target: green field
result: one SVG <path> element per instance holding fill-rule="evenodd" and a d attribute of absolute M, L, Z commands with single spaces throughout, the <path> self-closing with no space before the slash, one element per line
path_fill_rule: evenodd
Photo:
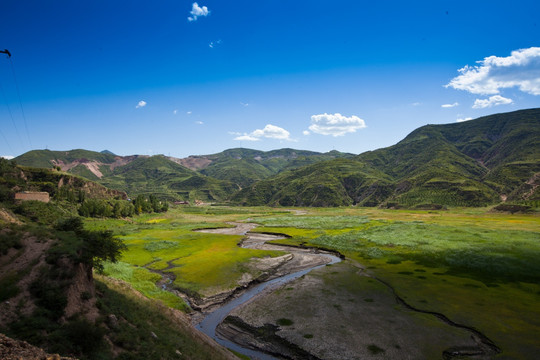
<path fill-rule="evenodd" d="M 419 309 L 443 313 L 453 321 L 475 327 L 483 332 L 504 350 L 500 358 L 533 358 L 539 349 L 538 336 L 540 329 L 540 262 L 540 218 L 536 215 L 514 215 L 496 214 L 476 209 L 459 209 L 446 212 L 410 211 L 388 211 L 368 209 L 309 211 L 316 216 L 291 216 L 262 218 L 257 220 L 265 227 L 259 227 L 255 231 L 285 233 L 293 237 L 278 242 L 293 245 L 304 245 L 337 250 L 358 266 L 366 269 L 368 273 L 387 282 L 411 305 Z M 324 224 L 336 216 L 336 222 L 326 229 Z M 357 224 L 353 222 L 354 216 L 358 217 Z"/>
<path fill-rule="evenodd" d="M 278 255 L 278 253 L 241 249 L 236 245 L 242 237 L 236 236 L 195 233 L 194 229 L 227 226 L 225 222 L 247 220 L 261 225 L 255 231 L 288 234 L 290 238 L 278 241 L 285 244 L 311 246 L 339 251 L 347 257 L 346 263 L 364 270 L 368 274 L 389 283 L 403 299 L 416 308 L 442 313 L 455 322 L 474 327 L 484 333 L 503 350 L 499 358 L 532 358 L 539 351 L 540 313 L 540 218 L 537 214 L 513 215 L 490 212 L 486 209 L 453 209 L 446 211 L 421 211 L 383 210 L 368 208 L 308 209 L 304 215 L 282 210 L 266 208 L 188 207 L 173 209 L 166 214 L 141 216 L 133 220 L 88 220 L 88 228 L 113 228 L 129 247 L 120 264 L 105 267 L 108 274 L 130 282 L 147 296 L 161 299 L 171 306 L 181 308 L 185 306 L 151 284 L 160 278 L 149 270 L 165 271 L 175 274 L 175 287 L 205 297 L 233 287 L 244 272 L 256 272 L 250 265 L 253 258 Z"/>
<path fill-rule="evenodd" d="M 214 208 L 194 208 L 189 207 L 170 211 L 166 214 L 142 216 L 133 221 L 115 220 L 87 220 L 86 225 L 88 229 L 97 229 L 106 228 L 113 229 L 128 247 L 119 264 L 105 264 L 105 274 L 129 282 L 146 296 L 162 300 L 170 306 L 185 310 L 186 306 L 181 299 L 155 286 L 162 277 L 159 272 L 166 272 L 175 276 L 174 287 L 196 298 L 203 298 L 234 289 L 244 273 L 249 273 L 255 277 L 259 275 L 259 271 L 251 267 L 252 259 L 283 254 L 279 252 L 244 249 L 237 246 L 243 237 L 193 232 L 197 229 L 223 227 L 229 226 L 224 222 L 247 217 L 247 213 L 242 209 Z M 253 209 L 248 215 L 262 215 L 271 211 L 267 209 L 259 211 Z"/>

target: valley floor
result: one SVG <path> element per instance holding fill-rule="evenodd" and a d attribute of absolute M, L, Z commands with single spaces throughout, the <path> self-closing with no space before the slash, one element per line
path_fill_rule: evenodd
<path fill-rule="evenodd" d="M 259 297 L 232 312 L 219 330 L 248 343 L 277 341 L 284 351 L 298 348 L 313 357 L 322 359 L 359 358 L 447 359 L 459 354 L 469 354 L 469 358 L 534 359 L 540 348 L 536 338 L 540 328 L 540 266 L 536 260 L 540 254 L 540 218 L 536 215 L 512 215 L 491 213 L 483 209 L 458 209 L 446 211 L 398 211 L 350 208 L 334 209 L 307 209 L 294 213 L 282 209 L 256 208 L 187 207 L 175 209 L 169 213 L 138 218 L 135 222 L 111 221 L 88 221 L 88 227 L 114 226 L 129 248 L 120 264 L 106 266 L 107 274 L 130 282 L 147 296 L 161 299 L 170 306 L 189 311 L 176 296 L 153 285 L 163 281 L 160 274 L 169 274 L 170 290 L 183 295 L 198 312 L 206 312 L 245 287 L 272 277 L 288 261 L 286 248 L 255 246 L 251 249 L 239 248 L 243 236 L 192 232 L 201 228 L 233 227 L 228 222 L 253 222 L 261 225 L 252 232 L 285 234 L 279 243 L 338 251 L 346 256 L 345 262 L 320 268 L 268 294 Z M 267 334 L 263 337 L 237 336 L 240 332 Z"/>

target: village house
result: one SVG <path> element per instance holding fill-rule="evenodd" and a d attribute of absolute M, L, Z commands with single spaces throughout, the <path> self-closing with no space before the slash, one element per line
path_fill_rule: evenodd
<path fill-rule="evenodd" d="M 15 200 L 18 201 L 23 201 L 34 200 L 43 202 L 48 203 L 50 199 L 49 197 L 49 193 L 47 192 L 40 192 L 24 191 L 15 194 Z"/>

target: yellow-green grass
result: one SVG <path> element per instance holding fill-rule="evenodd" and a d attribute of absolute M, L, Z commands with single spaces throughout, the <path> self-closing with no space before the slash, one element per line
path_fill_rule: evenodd
<path fill-rule="evenodd" d="M 483 332 L 504 350 L 500 357 L 534 358 L 531 354 L 539 349 L 536 338 L 540 330 L 540 289 L 539 284 L 540 275 L 540 216 L 493 213 L 485 209 L 452 209 L 445 211 L 419 211 L 352 208 L 302 209 L 306 214 L 288 212 L 283 209 L 251 208 L 177 208 L 165 214 L 149 214 L 129 220 L 108 220 L 88 221 L 87 226 L 95 228 L 112 227 L 124 240 L 129 249 L 121 260 L 129 264 L 175 273 L 175 286 L 207 296 L 233 287 L 245 271 L 257 274 L 250 265 L 251 258 L 278 254 L 238 248 L 239 236 L 194 233 L 193 229 L 227 226 L 225 222 L 248 220 L 262 224 L 255 231 L 287 234 L 291 237 L 277 242 L 293 245 L 308 245 L 340 251 L 351 261 L 367 268 L 368 272 L 391 284 L 406 301 L 417 308 L 440 312 L 457 322 L 472 326 Z"/>
<path fill-rule="evenodd" d="M 240 248 L 238 244 L 243 236 L 237 236 L 201 233 L 183 230 L 144 229 L 139 232 L 121 237 L 128 248 L 122 257 L 122 261 L 139 266 L 146 266 L 152 269 L 170 272 L 176 275 L 175 285 L 182 289 L 190 290 L 204 296 L 208 296 L 220 291 L 229 290 L 234 288 L 245 272 L 251 272 L 256 276 L 256 271 L 249 266 L 252 259 L 268 256 L 277 256 L 282 253 L 271 251 L 264 251 Z"/>
<path fill-rule="evenodd" d="M 244 249 L 237 246 L 243 236 L 237 236 L 201 233 L 192 230 L 203 228 L 228 227 L 227 221 L 233 221 L 253 215 L 266 215 L 276 212 L 270 209 L 254 209 L 252 214 L 244 209 L 203 207 L 199 208 L 178 208 L 165 214 L 148 214 L 130 219 L 110 219 L 88 220 L 86 224 L 87 228 L 95 229 L 110 228 L 123 240 L 127 247 L 120 261 L 130 265 L 175 274 L 174 286 L 195 295 L 208 296 L 235 288 L 245 272 L 255 277 L 261 274 L 252 265 L 253 259 L 269 256 L 279 256 L 280 252 Z M 138 285 L 143 269 L 135 269 L 136 276 L 127 281 Z M 146 288 L 145 295 L 154 298 L 164 297 L 161 291 L 155 293 Z M 157 282 L 160 275 L 149 272 L 145 284 L 151 279 Z M 119 276 L 118 272 L 110 271 L 111 276 Z"/>
<path fill-rule="evenodd" d="M 134 289 L 140 292 L 149 298 L 159 300 L 169 307 L 188 312 L 190 307 L 179 297 L 171 293 L 156 286 L 156 284 L 161 278 L 160 274 L 155 274 L 144 268 L 134 266 L 124 262 L 112 263 L 108 262 L 104 264 L 104 275 L 110 276 L 124 281 L 132 285 Z"/>

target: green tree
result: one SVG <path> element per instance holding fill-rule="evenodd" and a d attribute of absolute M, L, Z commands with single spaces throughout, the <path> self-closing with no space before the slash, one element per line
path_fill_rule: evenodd
<path fill-rule="evenodd" d="M 76 236 L 78 240 L 75 244 L 76 248 L 75 251 L 77 254 L 79 262 L 88 265 L 88 277 L 92 278 L 92 268 L 99 272 L 103 271 L 103 261 L 117 262 L 121 255 L 127 248 L 123 242 L 119 239 L 114 237 L 112 231 L 108 230 L 93 231 L 85 230 L 83 222 L 80 217 L 70 217 L 59 221 L 55 226 L 56 230 L 67 232 L 73 232 Z"/>

